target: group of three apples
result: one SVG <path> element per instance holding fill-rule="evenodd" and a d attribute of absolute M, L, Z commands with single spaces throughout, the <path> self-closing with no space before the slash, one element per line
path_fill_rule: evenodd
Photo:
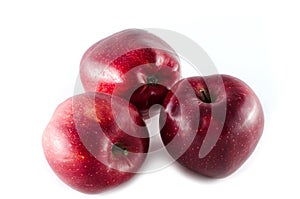
<path fill-rule="evenodd" d="M 252 89 L 239 79 L 226 75 L 198 76 L 180 79 L 180 66 L 179 59 L 175 51 L 164 41 L 158 37 L 144 30 L 128 29 L 108 37 L 96 43 L 85 52 L 80 64 L 80 75 L 83 86 L 87 92 L 71 97 L 58 106 L 44 132 L 42 142 L 46 158 L 51 167 L 61 180 L 76 190 L 87 193 L 97 193 L 116 186 L 130 179 L 139 169 L 146 158 L 149 146 L 149 135 L 144 120 L 156 114 L 160 113 L 160 132 L 162 140 L 169 154 L 182 165 L 200 174 L 211 177 L 225 177 L 237 170 L 250 155 L 253 151 L 262 133 L 264 121 L 261 104 Z M 162 108 L 153 109 L 155 104 L 160 104 Z"/>

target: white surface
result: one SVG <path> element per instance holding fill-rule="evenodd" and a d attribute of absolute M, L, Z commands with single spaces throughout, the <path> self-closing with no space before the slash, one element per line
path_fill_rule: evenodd
<path fill-rule="evenodd" d="M 299 145 L 300 135 L 298 126 L 299 122 L 299 80 L 297 70 L 299 63 L 300 42 L 299 15 L 297 1 L 251 1 L 247 3 L 240 1 L 225 1 L 194 4 L 187 0 L 180 3 L 153 0 L 144 2 L 138 1 L 38 1 L 29 0 L 25 1 L 0 1 L 0 88 L 1 92 L 0 105 L 1 132 L 0 147 L 1 162 L 0 166 L 1 178 L 0 198 L 30 198 L 38 196 L 44 198 L 95 198 L 99 197 L 140 198 L 181 198 L 185 197 L 214 198 L 254 198 L 261 197 L 299 198 L 298 182 L 300 177 Z M 256 91 L 264 106 L 266 121 L 263 137 L 253 155 L 238 171 L 228 178 L 217 180 L 210 180 L 195 176 L 182 170 L 175 164 L 157 172 L 139 175 L 127 183 L 111 191 L 97 195 L 85 195 L 73 190 L 61 182 L 54 174 L 44 158 L 41 146 L 41 135 L 56 106 L 61 102 L 72 95 L 79 68 L 79 62 L 84 51 L 93 43 L 113 33 L 126 28 L 151 28 L 153 27 L 174 30 L 191 38 L 204 48 L 213 60 L 221 73 L 231 74 L 244 80 Z"/>

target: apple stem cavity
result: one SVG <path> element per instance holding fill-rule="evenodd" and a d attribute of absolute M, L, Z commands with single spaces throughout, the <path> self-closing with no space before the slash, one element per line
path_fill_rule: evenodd
<path fill-rule="evenodd" d="M 121 154 L 127 156 L 129 153 L 127 148 L 120 146 L 120 144 L 113 144 L 112 148 L 112 152 L 114 155 Z"/>
<path fill-rule="evenodd" d="M 201 101 L 205 102 L 206 103 L 211 103 L 212 101 L 210 96 L 204 89 L 200 89 L 200 96 L 199 96 Z"/>
<path fill-rule="evenodd" d="M 150 75 L 152 76 L 148 76 L 146 80 L 147 82 L 147 84 L 156 85 L 158 82 L 158 78 L 154 75 Z"/>

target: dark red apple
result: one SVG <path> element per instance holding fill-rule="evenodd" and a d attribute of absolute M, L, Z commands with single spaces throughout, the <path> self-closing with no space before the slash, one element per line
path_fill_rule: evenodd
<path fill-rule="evenodd" d="M 262 107 L 258 98 L 250 87 L 240 80 L 231 76 L 225 75 L 213 75 L 202 77 L 192 77 L 182 80 L 175 84 L 164 100 L 163 105 L 164 109 L 161 113 L 160 120 L 165 122 L 161 124 L 161 137 L 169 153 L 183 166 L 200 174 L 211 177 L 219 178 L 228 176 L 235 171 L 244 163 L 254 150 L 263 132 L 264 120 Z"/>
<path fill-rule="evenodd" d="M 149 108 L 155 104 L 161 104 L 168 90 L 180 77 L 180 70 L 179 59 L 175 52 L 168 44 L 158 37 L 144 30 L 136 29 L 128 29 L 114 34 L 106 38 L 101 40 L 90 47 L 85 53 L 82 58 L 80 66 L 80 75 L 82 83 L 86 91 L 94 91 L 112 94 L 123 97 L 133 103 L 139 110 L 145 118 L 149 118 Z"/>
<path fill-rule="evenodd" d="M 113 97 L 107 94 L 99 93 L 85 93 L 70 98 L 58 106 L 44 132 L 42 139 L 43 148 L 47 160 L 53 170 L 61 180 L 76 190 L 86 193 L 98 193 L 118 185 L 130 179 L 138 170 L 145 159 L 149 144 L 148 132 L 140 114 L 136 108 L 125 100 L 115 96 Z M 114 109 L 111 105 L 114 104 Z"/>

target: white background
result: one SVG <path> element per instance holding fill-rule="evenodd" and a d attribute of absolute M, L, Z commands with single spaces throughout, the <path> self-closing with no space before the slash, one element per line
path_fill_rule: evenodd
<path fill-rule="evenodd" d="M 299 12 L 300 6 L 294 1 L 208 1 L 211 3 L 193 3 L 189 0 L 181 1 L 92 1 L 32 1 L 12 1 L 0 1 L 0 121 L 0 198 L 31 198 L 37 196 L 41 198 L 96 198 L 100 197 L 131 198 L 185 198 L 189 197 L 206 198 L 243 198 L 272 197 L 299 198 L 300 163 L 299 158 L 300 147 L 299 116 L 299 79 L 298 75 L 300 44 Z M 220 73 L 231 74 L 247 82 L 255 91 L 261 100 L 265 111 L 266 123 L 264 133 L 254 153 L 240 169 L 228 178 L 217 180 L 211 180 L 189 173 L 175 164 L 153 173 L 138 175 L 128 182 L 113 190 L 97 195 L 85 195 L 70 188 L 58 179 L 47 164 L 42 151 L 41 142 L 42 133 L 54 110 L 58 104 L 73 94 L 81 57 L 85 50 L 93 43 L 113 33 L 127 28 L 161 28 L 173 30 L 185 35 L 199 44 L 212 58 Z"/>

